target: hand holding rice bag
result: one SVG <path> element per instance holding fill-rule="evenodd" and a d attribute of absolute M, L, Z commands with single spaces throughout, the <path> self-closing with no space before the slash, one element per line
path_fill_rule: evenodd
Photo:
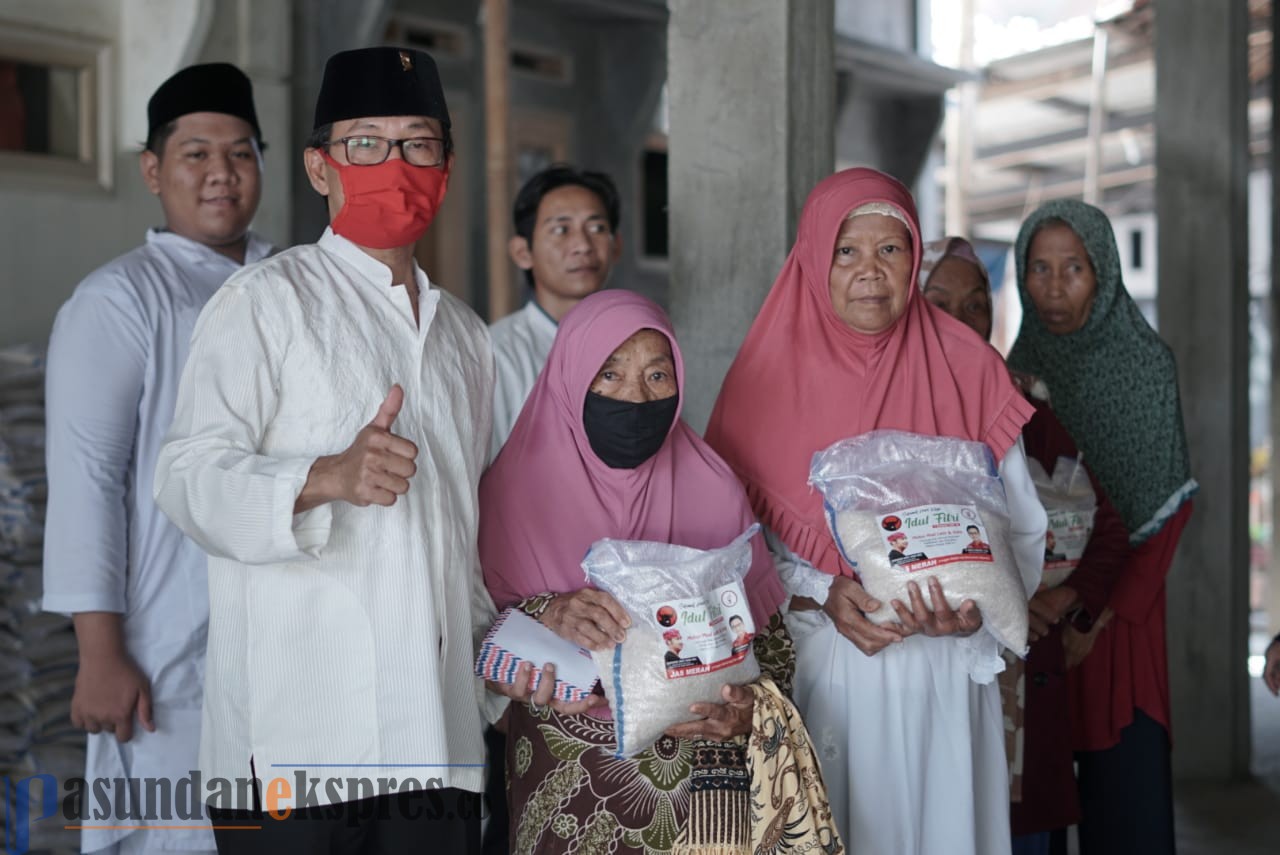
<path fill-rule="evenodd" d="M 582 564 L 590 583 L 613 596 L 627 611 L 632 621 L 624 642 L 604 651 L 592 651 L 614 716 L 618 758 L 630 757 L 651 746 L 671 726 L 699 718 L 688 711 L 691 703 L 721 703 L 721 687 L 727 683 L 739 685 L 755 681 L 761 674 L 750 644 L 755 628 L 742 583 L 753 561 L 750 540 L 760 529 L 754 525 L 727 546 L 709 551 L 661 543 L 604 539 L 593 544 Z"/>
<path fill-rule="evenodd" d="M 989 449 L 981 442 L 879 429 L 835 444 L 813 456 L 809 481 L 823 493 L 829 527 L 844 558 L 856 569 L 863 587 L 884 605 L 866 617 L 880 625 L 898 620 L 890 601 L 909 603 L 908 582 L 915 581 L 924 589 L 929 577 L 937 577 L 952 608 L 958 608 L 965 599 L 974 600 L 982 614 L 985 628 L 1003 645 L 1021 655 L 1027 649 L 1027 599 L 1010 541 L 1010 524 L 1004 490 Z"/>
<path fill-rule="evenodd" d="M 1097 507 L 1097 499 L 1090 479 L 1080 458 L 1059 457 L 1050 476 L 1036 459 L 1028 458 L 1028 469 L 1048 518 L 1045 547 L 1044 566 L 1041 588 L 1053 588 L 1063 584 L 1077 567 L 1090 539 Z"/>

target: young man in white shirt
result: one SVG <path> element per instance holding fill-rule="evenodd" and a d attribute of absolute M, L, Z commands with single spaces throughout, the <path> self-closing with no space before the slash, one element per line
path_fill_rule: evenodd
<path fill-rule="evenodd" d="M 488 332 L 474 311 L 429 281 L 412 254 L 443 200 L 453 160 L 449 116 L 434 61 L 421 51 L 376 47 L 338 53 L 327 64 L 304 159 L 308 179 L 327 201 L 331 224 L 317 243 L 295 247 L 238 274 L 211 300 L 197 325 L 170 433 L 155 474 L 156 502 L 209 554 L 210 624 L 200 768 L 206 779 L 258 778 L 252 791 L 209 793 L 220 853 L 283 853 L 478 852 L 483 750 L 479 704 L 484 687 L 473 675 L 474 629 L 487 629 L 493 612 L 478 571 L 476 491 L 491 432 L 493 365 Z"/>
<path fill-rule="evenodd" d="M 531 177 L 516 195 L 513 217 L 516 234 L 509 241 L 509 252 L 515 264 L 523 270 L 532 292 L 526 307 L 491 325 L 497 370 L 491 459 L 506 441 L 548 355 L 560 319 L 582 299 L 603 288 L 623 246 L 618 231 L 620 208 L 618 193 L 612 180 L 603 173 L 580 170 L 565 164 L 556 164 Z"/>
<path fill-rule="evenodd" d="M 140 158 L 141 176 L 162 207 L 165 226 L 147 231 L 146 243 L 89 274 L 58 312 L 49 344 L 46 397 L 49 496 L 44 541 L 44 609 L 73 615 L 80 656 L 71 712 L 73 724 L 88 731 L 86 781 L 166 779 L 171 789 L 196 768 L 208 610 L 205 556 L 154 507 L 150 485 L 162 438 L 172 418 L 178 380 L 198 313 L 217 288 L 244 264 L 264 258 L 272 248 L 248 230 L 260 199 L 262 143 L 249 79 L 236 67 L 219 63 L 184 68 L 161 85 L 148 102 L 149 136 Z M 93 803 L 88 809 L 107 808 L 108 818 L 83 817 L 82 852 L 134 853 L 173 848 L 212 852 L 215 840 L 207 822 L 127 817 L 128 804 L 108 804 Z M 127 825 L 184 825 L 143 833 Z"/>

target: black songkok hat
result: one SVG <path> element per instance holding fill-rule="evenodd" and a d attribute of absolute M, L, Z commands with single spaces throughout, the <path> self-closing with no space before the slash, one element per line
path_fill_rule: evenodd
<path fill-rule="evenodd" d="M 251 81 L 237 66 L 226 63 L 211 63 L 190 66 L 179 71 L 166 80 L 154 93 L 148 103 L 148 143 L 152 140 L 155 133 L 166 124 L 184 115 L 197 112 L 213 112 L 227 114 L 243 119 L 253 128 L 255 138 L 262 139 L 254 104 Z"/>
<path fill-rule="evenodd" d="M 447 130 L 451 125 L 437 66 L 433 59 L 424 51 L 392 47 L 370 47 L 337 53 L 327 61 L 315 111 L 313 130 L 335 122 L 363 117 L 422 116 L 438 119 Z"/>

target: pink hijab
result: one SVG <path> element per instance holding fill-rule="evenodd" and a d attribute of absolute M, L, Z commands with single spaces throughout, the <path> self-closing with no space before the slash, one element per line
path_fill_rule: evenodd
<path fill-rule="evenodd" d="M 581 420 L 586 395 L 603 362 L 624 342 L 641 329 L 656 329 L 671 341 L 678 389 L 684 387 L 683 360 L 668 318 L 656 304 L 634 293 L 614 289 L 588 296 L 563 319 L 546 363 L 502 451 L 481 480 L 479 548 L 485 583 L 499 609 L 544 592 L 572 592 L 587 586 L 580 564 L 591 544 L 600 538 L 641 539 L 705 549 L 725 546 L 755 521 L 744 490 L 731 469 L 678 416 L 658 454 L 634 469 L 610 469 L 593 453 Z M 746 591 L 757 626 L 763 627 L 785 597 L 763 536 L 753 539 L 754 560 L 746 580 Z"/>
<path fill-rule="evenodd" d="M 820 494 L 807 485 L 811 455 L 842 439 L 882 428 L 984 441 L 999 462 L 1035 410 L 1016 390 L 998 353 L 961 323 L 927 303 L 915 288 L 922 253 L 918 219 L 910 192 L 896 180 L 872 169 L 854 168 L 830 176 L 813 189 L 803 210 L 796 242 L 729 371 L 709 424 L 706 439 L 735 469 L 744 482 L 756 513 L 794 552 L 827 573 L 852 575 L 829 534 Z M 842 321 L 831 305 L 828 281 L 838 231 L 849 212 L 869 202 L 887 203 L 903 214 L 910 230 L 914 260 L 904 314 L 885 331 L 871 336 L 856 332 Z"/>

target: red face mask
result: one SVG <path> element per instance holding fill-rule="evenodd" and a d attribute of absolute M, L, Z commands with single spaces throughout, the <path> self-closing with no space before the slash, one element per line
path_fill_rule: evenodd
<path fill-rule="evenodd" d="M 345 202 L 330 226 L 334 232 L 361 246 L 377 249 L 389 249 L 413 244 L 424 234 L 435 217 L 446 193 L 448 178 L 447 169 L 413 166 L 398 158 L 391 158 L 375 166 L 341 165 L 325 153 L 321 154 L 339 174 Z"/>

